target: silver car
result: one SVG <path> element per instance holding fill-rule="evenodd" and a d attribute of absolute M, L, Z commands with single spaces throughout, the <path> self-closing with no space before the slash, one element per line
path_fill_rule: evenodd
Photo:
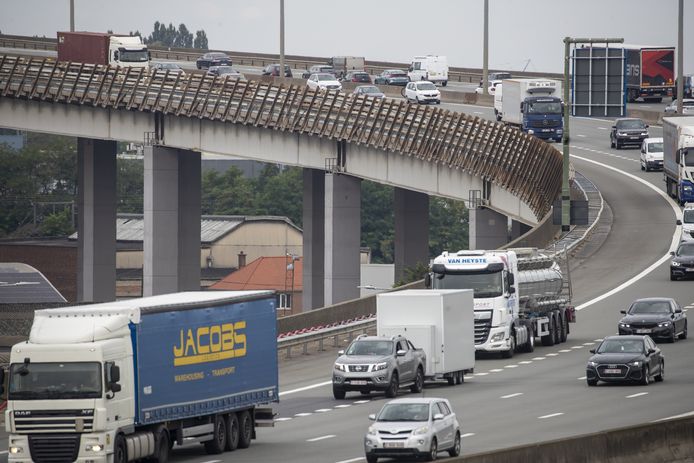
<path fill-rule="evenodd" d="M 461 439 L 460 426 L 448 400 L 443 398 L 404 398 L 390 401 L 384 405 L 378 414 L 368 416 L 374 423 L 370 426 L 364 439 L 365 456 L 368 463 L 376 463 L 379 457 L 398 458 L 422 457 L 428 462 L 436 459 L 440 451 L 447 451 L 451 457 L 459 456 L 461 448 Z"/>
<path fill-rule="evenodd" d="M 682 115 L 694 115 L 694 99 L 682 99 L 683 106 L 682 111 Z M 677 114 L 677 100 L 673 100 L 663 111 L 667 114 Z"/>

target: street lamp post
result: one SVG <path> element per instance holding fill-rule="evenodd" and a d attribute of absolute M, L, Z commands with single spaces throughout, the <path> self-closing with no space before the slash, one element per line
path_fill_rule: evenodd
<path fill-rule="evenodd" d="M 488 0 L 484 0 L 484 28 L 483 51 L 483 67 L 482 86 L 482 90 L 484 95 L 489 95 L 488 86 L 488 33 L 489 7 Z"/>
<path fill-rule="evenodd" d="M 281 78 L 285 76 L 284 66 L 285 60 L 284 37 L 285 33 L 284 28 L 284 0 L 280 0 L 280 56 L 279 61 L 280 61 L 279 65 L 280 69 L 278 74 Z"/>

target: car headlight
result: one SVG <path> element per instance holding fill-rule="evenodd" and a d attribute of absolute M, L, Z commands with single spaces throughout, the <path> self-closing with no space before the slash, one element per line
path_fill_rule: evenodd
<path fill-rule="evenodd" d="M 641 136 L 646 136 L 649 134 L 647 132 L 643 132 L 642 131 Z"/>
<path fill-rule="evenodd" d="M 104 448 L 105 447 L 101 444 L 88 444 L 85 449 L 87 451 L 95 452 L 99 452 L 103 450 Z"/>
<path fill-rule="evenodd" d="M 623 132 L 617 132 L 617 135 L 620 136 L 626 136 L 627 134 Z"/>
<path fill-rule="evenodd" d="M 629 366 L 637 367 L 641 367 L 642 363 L 641 361 L 635 361 L 631 363 L 630 362 Z"/>
<path fill-rule="evenodd" d="M 345 372 L 347 371 L 346 365 L 345 364 L 335 363 L 334 365 L 334 369 L 337 370 Z"/>
<path fill-rule="evenodd" d="M 371 426 L 372 427 L 369 427 L 367 431 L 367 435 L 377 435 L 378 433 L 377 429 L 375 427 Z"/>
<path fill-rule="evenodd" d="M 593 361 L 589 361 L 587 366 L 596 367 L 600 364 L 597 362 Z"/>
<path fill-rule="evenodd" d="M 660 323 L 659 322 L 658 327 L 669 327 L 671 324 L 671 322 L 667 321 L 665 322 Z"/>
<path fill-rule="evenodd" d="M 413 433 L 413 435 L 418 435 L 427 434 L 429 431 L 429 426 L 427 425 L 414 430 Z"/>
<path fill-rule="evenodd" d="M 23 448 L 19 446 L 10 446 L 8 450 L 9 454 L 14 454 L 12 455 L 23 453 Z"/>
<path fill-rule="evenodd" d="M 629 328 L 630 326 L 629 324 L 623 323 L 619 323 L 619 326 L 625 328 Z"/>
<path fill-rule="evenodd" d="M 387 369 L 388 365 L 388 363 L 386 362 L 381 362 L 383 363 L 378 363 L 374 365 L 372 371 L 378 371 Z"/>
<path fill-rule="evenodd" d="M 676 261 L 672 261 L 671 264 L 672 267 L 678 267 L 682 264 L 680 262 Z"/>

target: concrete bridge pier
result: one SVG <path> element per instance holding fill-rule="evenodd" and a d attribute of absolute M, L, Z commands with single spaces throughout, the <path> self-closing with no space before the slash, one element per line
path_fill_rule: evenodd
<path fill-rule="evenodd" d="M 116 300 L 116 204 L 117 200 L 116 189 L 116 160 L 117 142 L 87 138 L 78 138 L 77 143 L 78 167 L 78 239 L 77 262 L 77 301 L 82 302 L 107 302 Z"/>
<path fill-rule="evenodd" d="M 394 245 L 395 283 L 403 279 L 405 268 L 413 268 L 419 263 L 428 264 L 430 258 L 429 251 L 429 195 L 397 187 L 394 190 L 394 226 L 395 230 Z"/>
<path fill-rule="evenodd" d="M 201 160 L 199 152 L 156 145 L 144 147 L 144 228 L 143 296 L 147 296 L 182 291 L 200 289 L 200 253 L 201 231 L 200 227 L 201 207 Z"/>
<path fill-rule="evenodd" d="M 325 179 L 326 175 L 324 170 L 304 168 L 303 173 L 303 300 L 303 310 L 305 311 L 324 306 L 325 252 Z"/>
<path fill-rule="evenodd" d="M 511 234 L 510 239 L 512 241 L 518 238 L 526 233 L 532 229 L 532 227 L 525 224 L 515 220 L 511 220 Z"/>
<path fill-rule="evenodd" d="M 484 207 L 469 209 L 469 249 L 472 250 L 476 249 L 491 250 L 499 248 L 509 242 L 508 219 L 506 215 Z"/>

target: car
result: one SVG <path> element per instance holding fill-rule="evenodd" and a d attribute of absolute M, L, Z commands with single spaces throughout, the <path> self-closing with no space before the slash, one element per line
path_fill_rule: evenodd
<path fill-rule="evenodd" d="M 694 203 L 685 203 L 682 213 L 682 220 L 678 219 L 675 225 L 682 226 L 682 230 L 681 234 L 680 241 L 694 241 Z"/>
<path fill-rule="evenodd" d="M 670 264 L 670 280 L 676 280 L 680 278 L 686 278 L 690 276 L 694 276 L 694 241 L 681 241 L 678 246 L 677 250 L 671 252 L 672 258 Z"/>
<path fill-rule="evenodd" d="M 647 137 L 648 139 L 648 125 L 644 123 L 641 119 L 635 118 L 620 118 L 615 120 L 615 124 L 612 127 L 610 134 L 610 138 L 611 148 L 621 149 L 623 146 L 630 145 L 640 146 Z"/>
<path fill-rule="evenodd" d="M 694 75 L 684 75 L 683 86 L 683 98 L 694 98 Z M 673 100 L 677 98 L 678 77 L 676 78 L 672 96 Z"/>
<path fill-rule="evenodd" d="M 641 170 L 649 171 L 652 170 L 663 170 L 663 140 L 662 136 L 657 138 L 646 138 L 642 143 L 641 147 L 640 160 Z"/>
<path fill-rule="evenodd" d="M 490 95 L 494 95 L 496 90 L 497 86 L 502 83 L 502 80 L 495 80 L 490 83 L 490 84 L 488 88 L 488 94 Z M 479 87 L 474 90 L 478 94 L 483 94 L 483 87 Z"/>
<path fill-rule="evenodd" d="M 178 63 L 164 62 L 154 62 L 150 64 L 150 70 L 156 71 L 158 73 L 166 73 L 168 70 L 169 76 L 174 76 L 174 77 L 178 74 L 180 74 L 182 78 L 185 74 L 185 72 Z"/>
<path fill-rule="evenodd" d="M 374 84 L 378 85 L 380 84 L 387 85 L 406 86 L 410 80 L 407 74 L 404 70 L 394 69 L 388 69 L 390 70 L 385 70 L 374 79 Z"/>
<path fill-rule="evenodd" d="M 207 72 L 208 75 L 221 76 L 228 76 L 227 79 L 245 79 L 244 75 L 230 66 L 211 66 Z"/>
<path fill-rule="evenodd" d="M 437 87 L 432 82 L 426 81 L 418 81 L 416 82 L 409 82 L 402 91 L 402 95 L 410 102 L 415 102 L 420 104 L 427 103 L 431 103 L 440 104 L 441 100 L 441 94 Z"/>
<path fill-rule="evenodd" d="M 596 386 L 599 381 L 608 382 L 637 382 L 643 385 L 648 385 L 652 378 L 659 382 L 663 381 L 665 361 L 661 351 L 649 335 L 613 335 L 604 338 L 597 348 L 589 350 L 593 355 L 589 358 L 586 368 L 586 379 L 588 386 Z"/>
<path fill-rule="evenodd" d="M 428 397 L 426 398 L 407 398 L 397 399 L 387 402 L 378 413 L 369 415 L 369 419 L 373 421 L 364 438 L 364 450 L 367 463 L 375 463 L 380 458 L 422 458 L 427 461 L 435 460 L 441 451 L 446 451 L 452 457 L 459 456 L 461 449 L 461 438 L 460 425 L 449 401 L 443 398 Z"/>
<path fill-rule="evenodd" d="M 355 87 L 353 94 L 358 95 L 364 95 L 369 97 L 380 98 L 384 98 L 385 94 L 375 85 L 360 85 Z"/>
<path fill-rule="evenodd" d="M 489 72 L 488 75 L 488 85 L 491 85 L 492 82 L 498 80 L 508 79 L 512 78 L 512 74 L 508 72 Z M 479 88 L 483 87 L 483 78 L 480 79 Z"/>
<path fill-rule="evenodd" d="M 196 60 L 196 65 L 197 69 L 207 69 L 211 66 L 227 65 L 230 66 L 232 65 L 232 61 L 230 57 L 224 53 L 220 52 L 209 52 L 204 54 Z"/>
<path fill-rule="evenodd" d="M 335 75 L 335 72 L 333 67 L 329 65 L 313 65 L 307 70 L 302 73 L 302 79 L 308 79 L 311 74 L 320 73 L 329 73 Z"/>
<path fill-rule="evenodd" d="M 345 82 L 368 83 L 369 85 L 371 82 L 371 77 L 367 72 L 363 71 L 348 71 L 341 80 Z"/>
<path fill-rule="evenodd" d="M 262 70 L 262 75 L 267 76 L 276 76 L 276 77 L 280 75 L 280 64 L 269 64 Z M 289 77 L 289 78 L 293 77 L 291 69 L 289 65 L 285 64 L 284 77 Z"/>
<path fill-rule="evenodd" d="M 307 81 L 307 86 L 312 89 L 317 90 L 336 90 L 338 91 L 342 90 L 342 85 L 333 74 L 325 73 L 317 73 L 311 75 Z"/>
<path fill-rule="evenodd" d="M 625 315 L 618 323 L 618 331 L 619 335 L 647 334 L 654 338 L 661 338 L 673 343 L 677 339 L 687 339 L 687 318 L 681 307 L 674 299 L 667 297 L 653 297 L 634 300 L 629 309 L 620 311 Z"/>
<path fill-rule="evenodd" d="M 683 106 L 682 111 L 682 115 L 694 115 L 694 99 L 683 99 L 682 102 Z M 673 100 L 669 105 L 665 107 L 664 112 L 667 114 L 677 114 L 677 100 Z"/>

